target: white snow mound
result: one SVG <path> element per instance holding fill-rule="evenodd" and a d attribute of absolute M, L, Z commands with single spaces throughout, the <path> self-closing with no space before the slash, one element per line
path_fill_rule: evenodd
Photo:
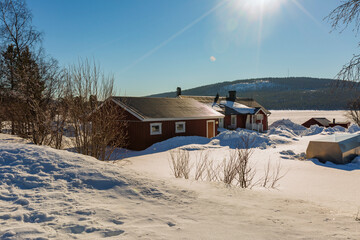
<path fill-rule="evenodd" d="M 226 131 L 222 132 L 217 136 L 212 139 L 216 139 L 219 140 L 219 144 L 222 146 L 228 146 L 231 148 L 245 148 L 245 147 L 265 149 L 269 146 L 274 145 L 274 143 L 267 135 L 253 131 L 238 128 L 236 131 Z"/>

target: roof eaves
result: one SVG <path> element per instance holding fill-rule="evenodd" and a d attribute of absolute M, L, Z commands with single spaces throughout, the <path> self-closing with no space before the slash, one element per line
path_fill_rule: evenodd
<path fill-rule="evenodd" d="M 139 113 L 134 109 L 127 105 L 123 102 L 117 100 L 113 98 L 112 99 L 113 103 L 114 102 L 121 107 L 137 118 L 142 121 L 146 120 L 145 119 L 145 117 Z"/>

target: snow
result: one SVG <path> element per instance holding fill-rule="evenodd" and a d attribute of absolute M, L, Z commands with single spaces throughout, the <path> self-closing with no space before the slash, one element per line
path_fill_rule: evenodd
<path fill-rule="evenodd" d="M 221 146 L 227 146 L 234 149 L 237 148 L 245 148 L 245 144 L 244 142 L 248 141 L 249 143 L 249 147 L 254 148 L 258 148 L 265 149 L 270 146 L 275 144 L 274 143 L 268 136 L 257 132 L 242 129 L 238 129 L 235 131 L 224 131 L 214 138 L 215 139 L 219 140 L 218 144 Z"/>
<path fill-rule="evenodd" d="M 251 108 L 245 105 L 235 102 L 225 100 L 227 101 L 220 101 L 220 105 L 222 105 L 230 108 L 241 114 L 255 114 L 256 110 L 255 108 Z"/>
<path fill-rule="evenodd" d="M 56 150 L 49 147 L 32 145 L 20 138 L 5 134 L 0 134 L 0 239 L 98 239 L 102 238 L 117 239 L 293 239 L 360 239 L 359 222 L 355 219 L 360 205 L 360 190 L 357 183 L 360 176 L 360 156 L 347 165 L 337 165 L 328 162 L 322 163 L 314 159 L 306 160 L 304 153 L 309 141 L 325 136 L 331 136 L 338 133 L 348 135 L 359 132 L 359 126 L 352 125 L 348 130 L 339 127 L 326 129 L 315 126 L 306 130 L 292 120 L 283 120 L 284 116 L 278 121 L 274 121 L 270 130 L 265 134 L 239 129 L 232 131 L 223 131 L 213 139 L 198 137 L 177 137 L 158 143 L 143 151 L 135 152 L 129 151 L 119 155 L 120 161 L 102 162 L 90 157 L 62 150 Z M 189 151 L 191 164 L 195 163 L 201 154 L 207 153 L 210 159 L 220 164 L 244 138 L 250 138 L 254 148 L 250 163 L 256 170 L 256 179 L 263 174 L 268 162 L 273 166 L 279 162 L 286 176 L 279 181 L 277 189 L 267 189 L 257 186 L 251 190 L 245 190 L 234 187 L 229 188 L 218 182 L 195 181 L 192 174 L 189 180 L 174 178 L 169 167 L 169 150 L 180 148 Z"/>
<path fill-rule="evenodd" d="M 354 124 L 352 125 L 348 128 L 348 132 L 351 133 L 355 133 L 360 131 L 360 127 L 358 125 Z"/>
<path fill-rule="evenodd" d="M 228 91 L 228 90 L 245 91 L 254 90 L 267 89 L 283 87 L 279 84 L 275 84 L 267 80 L 256 80 L 258 81 L 239 83 L 233 84 L 223 87 L 223 90 Z"/>
<path fill-rule="evenodd" d="M 335 118 L 337 123 L 338 122 L 345 122 L 349 121 L 347 117 L 346 116 L 346 111 L 342 110 L 332 110 L 334 111 L 326 110 L 270 110 L 271 114 L 269 118 L 269 124 L 271 124 L 276 121 L 291 117 L 291 121 L 297 124 L 301 124 L 305 122 L 311 118 L 320 118 L 324 117 L 330 120 L 331 121 Z"/>

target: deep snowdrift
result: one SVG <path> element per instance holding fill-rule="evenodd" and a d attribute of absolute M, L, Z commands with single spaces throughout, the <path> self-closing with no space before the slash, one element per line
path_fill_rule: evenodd
<path fill-rule="evenodd" d="M 46 147 L 27 144 L 8 143 L 0 139 L 0 239 L 41 239 L 54 238 L 58 239 L 81 238 L 99 239 L 105 237 L 124 235 L 135 237 L 125 231 L 122 225 L 128 220 L 127 213 L 136 205 L 136 201 L 143 201 L 143 205 L 155 199 L 161 204 L 161 199 L 168 197 L 147 181 L 139 182 L 141 178 L 134 176 L 128 172 L 124 173 L 121 167 L 113 164 L 99 161 L 93 158 L 78 154 Z M 144 218 L 144 216 L 135 212 L 133 217 Z M 169 227 L 165 221 L 163 227 Z M 145 215 L 149 218 L 148 211 Z"/>
<path fill-rule="evenodd" d="M 269 126 L 270 130 L 269 129 L 270 134 L 274 134 L 274 133 L 279 135 L 283 132 L 286 132 L 295 133 L 291 135 L 298 136 L 308 136 L 315 135 L 319 134 L 324 135 L 336 133 L 355 133 L 360 131 L 360 127 L 359 126 L 355 124 L 351 125 L 348 129 L 346 129 L 340 126 L 331 127 L 327 128 L 321 127 L 317 125 L 314 125 L 309 128 L 306 128 L 301 125 L 297 124 L 293 122 L 289 119 L 284 119 L 276 121 Z M 288 134 L 285 135 L 289 136 Z"/>
<path fill-rule="evenodd" d="M 170 139 L 152 146 L 147 150 L 135 153 L 137 156 L 113 163 L 101 162 L 93 158 L 65 151 L 56 150 L 46 147 L 16 143 L 19 139 L 6 135 L 0 135 L 0 239 L 98 239 L 106 237 L 133 239 L 145 238 L 150 239 L 238 239 L 295 239 L 299 238 L 326 239 L 336 238 L 343 239 L 359 239 L 358 223 L 354 219 L 358 205 L 359 189 L 355 183 L 359 177 L 360 158 L 341 168 L 328 163 L 323 164 L 312 161 L 298 161 L 302 156 L 308 142 L 319 134 L 330 134 L 345 130 L 340 128 L 324 129 L 316 127 L 305 130 L 286 120 L 284 125 L 279 123 L 265 134 L 238 129 L 234 131 L 226 131 L 211 139 L 196 137 L 182 137 Z M 280 162 L 288 174 L 281 181 L 279 190 L 274 191 L 261 189 L 250 191 L 244 191 L 234 188 L 228 189 L 219 184 L 174 179 L 168 165 L 169 149 L 180 147 L 190 150 L 193 157 L 200 151 L 209 151 L 210 157 L 216 161 L 222 161 L 231 149 L 239 146 L 239 141 L 248 137 L 256 149 L 252 158 L 255 167 L 261 174 L 267 161 Z M 352 126 L 347 132 L 358 132 L 360 127 Z"/>

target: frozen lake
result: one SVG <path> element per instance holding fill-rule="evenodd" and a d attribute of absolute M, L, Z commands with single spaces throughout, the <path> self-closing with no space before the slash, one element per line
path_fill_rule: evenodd
<path fill-rule="evenodd" d="M 271 114 L 269 118 L 269 125 L 278 120 L 285 119 L 289 119 L 295 123 L 300 124 L 301 124 L 313 117 L 324 117 L 331 121 L 335 118 L 337 122 L 349 121 L 345 115 L 346 111 L 342 110 L 328 111 L 324 110 L 320 111 L 314 110 L 270 110 Z"/>

